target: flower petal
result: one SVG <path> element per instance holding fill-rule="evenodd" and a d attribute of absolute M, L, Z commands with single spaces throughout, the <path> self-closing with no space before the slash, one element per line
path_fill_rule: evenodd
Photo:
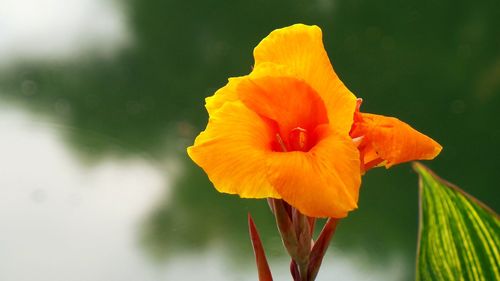
<path fill-rule="evenodd" d="M 224 193 L 237 194 L 242 197 L 249 198 L 263 198 L 268 197 L 281 198 L 267 180 L 266 161 L 271 152 L 270 147 L 271 138 L 275 137 L 265 122 L 255 113 L 249 109 L 239 101 L 225 102 L 218 110 L 211 114 L 206 130 L 197 137 L 193 146 L 188 148 L 188 153 L 192 160 L 205 171 L 217 190 Z"/>
<path fill-rule="evenodd" d="M 271 62 L 280 65 L 286 65 L 297 78 L 302 79 L 316 91 L 320 95 L 324 102 L 328 112 L 328 116 L 333 128 L 342 133 L 348 133 L 352 124 L 352 118 L 356 104 L 356 98 L 345 86 L 335 73 L 323 45 L 321 28 L 314 26 L 308 26 L 301 24 L 296 24 L 291 26 L 276 30 L 272 32 L 264 39 L 259 44 L 254 50 L 255 64 L 256 69 L 261 63 Z"/>
<path fill-rule="evenodd" d="M 249 75 L 242 76 L 236 77 L 232 77 L 228 79 L 228 83 L 223 87 L 217 90 L 214 95 L 206 98 L 205 101 L 206 102 L 205 106 L 207 110 L 210 114 L 218 110 L 225 102 L 235 101 L 239 99 L 238 93 L 238 89 L 239 85 L 242 81 L 251 77 L 254 79 L 271 76 L 289 77 L 293 77 L 292 72 L 284 66 L 271 63 L 263 63 L 258 65 L 260 67 L 255 67 Z"/>
<path fill-rule="evenodd" d="M 440 152 L 442 148 L 436 141 L 412 128 L 412 127 L 396 118 L 373 114 L 365 113 L 360 113 L 361 121 L 355 125 L 356 129 L 355 136 L 363 136 L 363 140 L 360 146 L 361 154 L 364 155 L 363 163 L 385 164 L 386 168 L 404 162 L 415 160 L 429 160 L 435 158 Z M 368 165 L 367 169 L 371 168 Z"/>
<path fill-rule="evenodd" d="M 359 152 L 350 138 L 337 134 L 327 125 L 319 126 L 316 132 L 319 136 L 320 141 L 308 152 L 302 152 L 296 151 L 284 153 L 272 153 L 268 160 L 268 176 L 269 180 L 276 190 L 286 202 L 295 207 L 303 214 L 313 217 L 334 217 L 338 218 L 345 217 L 349 211 L 357 208 L 358 194 L 361 181 L 359 158 Z"/>
<path fill-rule="evenodd" d="M 212 114 L 224 105 L 224 103 L 238 100 L 237 88 L 239 83 L 246 76 L 240 77 L 229 78 L 228 83 L 223 87 L 216 91 L 214 95 L 206 98 L 205 101 L 206 102 L 205 106 L 209 114 Z"/>

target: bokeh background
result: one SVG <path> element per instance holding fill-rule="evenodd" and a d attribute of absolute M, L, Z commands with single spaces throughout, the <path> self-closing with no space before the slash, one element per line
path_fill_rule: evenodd
<path fill-rule="evenodd" d="M 457 184 L 498 211 L 500 207 L 498 183 L 500 82 L 500 2 L 494 0 L 472 1 L 398 1 L 324 0 L 294 1 L 69 0 L 0 0 L 0 281 L 40 281 L 257 280 L 246 225 L 246 212 L 251 212 L 259 228 L 276 280 L 288 280 L 288 262 L 265 200 L 245 200 L 217 193 L 201 170 L 186 157 L 185 149 L 207 122 L 204 99 L 226 83 L 228 77 L 248 74 L 253 63 L 252 50 L 271 30 L 299 22 L 318 25 L 323 29 L 325 45 L 337 73 L 351 90 L 364 100 L 363 111 L 399 117 L 439 141 L 445 147 L 440 156 L 428 165 L 443 177 Z M 408 163 L 389 169 L 371 170 L 364 178 L 358 210 L 341 223 L 317 280 L 413 280 L 417 232 L 418 180 Z"/>

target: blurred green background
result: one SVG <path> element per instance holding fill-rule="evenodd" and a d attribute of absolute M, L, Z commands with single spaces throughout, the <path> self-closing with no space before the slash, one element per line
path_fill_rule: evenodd
<path fill-rule="evenodd" d="M 443 177 L 455 183 L 496 210 L 500 210 L 499 191 L 496 177 L 500 131 L 498 112 L 500 100 L 500 1 L 327 1 L 188 1 L 130 0 L 126 1 L 94 0 L 1 0 L 0 10 L 0 280 L 16 280 L 257 280 L 246 225 L 246 213 L 252 212 L 278 280 L 289 280 L 287 260 L 265 200 L 245 200 L 217 193 L 201 170 L 188 159 L 184 150 L 208 121 L 203 100 L 226 83 L 228 77 L 248 74 L 253 64 L 252 50 L 271 30 L 297 23 L 316 24 L 322 28 L 325 46 L 336 71 L 347 86 L 364 101 L 363 111 L 398 117 L 441 143 L 444 148 L 440 156 L 428 165 Z M 364 175 L 358 210 L 341 223 L 317 280 L 413 280 L 417 231 L 417 178 L 408 163 L 386 170 L 381 167 Z"/>

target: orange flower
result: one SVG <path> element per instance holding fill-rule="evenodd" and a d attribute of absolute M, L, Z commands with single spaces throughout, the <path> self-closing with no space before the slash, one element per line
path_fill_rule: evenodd
<path fill-rule="evenodd" d="M 209 118 L 207 127 L 196 139 L 194 145 L 188 148 L 188 153 L 194 162 L 203 168 L 218 191 L 238 195 L 245 198 L 281 198 L 304 214 L 313 217 L 344 217 L 357 206 L 361 175 L 368 168 L 384 164 L 388 167 L 409 160 L 434 158 L 442 148 L 437 143 L 396 119 L 359 112 L 359 102 L 334 72 L 323 45 L 321 29 L 316 26 L 297 25 L 275 30 L 254 49 L 255 65 L 250 75 L 229 79 L 229 83 L 205 100 Z"/>

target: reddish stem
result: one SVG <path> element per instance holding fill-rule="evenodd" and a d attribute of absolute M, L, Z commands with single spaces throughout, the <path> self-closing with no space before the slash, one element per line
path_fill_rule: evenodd
<path fill-rule="evenodd" d="M 309 263 L 308 276 L 307 280 L 311 281 L 315 280 L 322 262 L 324 256 L 331 240 L 334 234 L 339 221 L 339 219 L 333 218 L 329 218 L 326 223 L 321 232 L 311 251 Z"/>
<path fill-rule="evenodd" d="M 272 276 L 265 254 L 262 243 L 255 225 L 252 218 L 250 214 L 248 214 L 248 219 L 249 231 L 252 244 L 255 256 L 257 267 L 258 269 L 259 281 L 271 281 L 273 280 Z"/>

